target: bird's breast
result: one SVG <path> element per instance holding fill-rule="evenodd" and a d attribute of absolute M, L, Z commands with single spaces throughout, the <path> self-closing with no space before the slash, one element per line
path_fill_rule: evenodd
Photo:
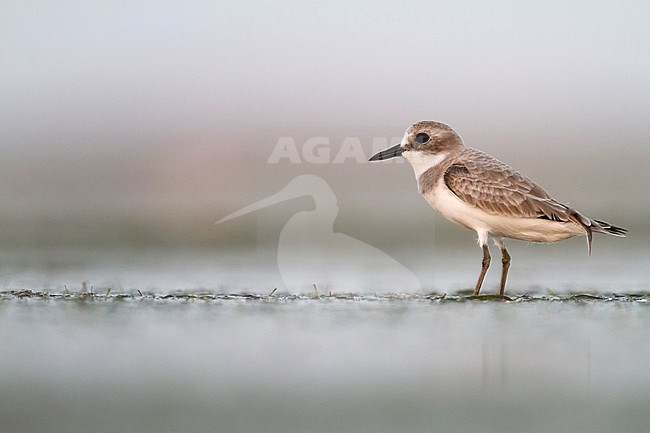
<path fill-rule="evenodd" d="M 484 226 L 483 222 L 485 213 L 479 209 L 465 203 L 449 190 L 442 180 L 439 180 L 435 187 L 431 188 L 423 193 L 423 196 L 430 206 L 446 218 L 451 221 L 459 225 L 475 230 Z"/>

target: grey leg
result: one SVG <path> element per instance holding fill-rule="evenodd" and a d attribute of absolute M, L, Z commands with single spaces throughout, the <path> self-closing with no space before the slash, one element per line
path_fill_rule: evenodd
<path fill-rule="evenodd" d="M 507 276 L 510 265 L 511 258 L 504 245 L 501 249 L 502 253 L 502 270 L 500 286 L 500 296 L 504 296 Z"/>
<path fill-rule="evenodd" d="M 487 271 L 490 265 L 491 259 L 488 247 L 486 243 L 482 248 L 483 250 L 482 268 L 473 294 L 475 296 L 479 295 L 481 287 Z"/>

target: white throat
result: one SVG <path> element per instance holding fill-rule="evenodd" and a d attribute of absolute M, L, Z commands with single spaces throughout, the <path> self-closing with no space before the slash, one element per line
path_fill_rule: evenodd
<path fill-rule="evenodd" d="M 440 164 L 448 155 L 448 153 L 444 152 L 436 154 L 425 153 L 416 151 L 407 151 L 402 154 L 411 164 L 414 170 L 416 179 L 419 179 L 422 174 L 431 168 Z"/>

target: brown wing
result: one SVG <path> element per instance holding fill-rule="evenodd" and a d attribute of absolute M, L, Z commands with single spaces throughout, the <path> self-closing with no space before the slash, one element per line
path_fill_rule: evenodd
<path fill-rule="evenodd" d="M 545 218 L 557 221 L 575 221 L 574 211 L 568 207 L 554 200 L 539 186 L 507 165 L 485 153 L 472 149 L 467 149 L 467 153 L 461 156 L 462 162 L 456 162 L 447 169 L 444 175 L 444 181 L 448 188 L 463 201 L 488 213 L 506 215 L 516 217 Z"/>

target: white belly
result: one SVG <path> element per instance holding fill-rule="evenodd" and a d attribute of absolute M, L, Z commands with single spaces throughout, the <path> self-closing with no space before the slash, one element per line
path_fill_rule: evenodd
<path fill-rule="evenodd" d="M 478 208 L 468 205 L 447 188 L 441 180 L 436 187 L 425 193 L 424 197 L 431 206 L 449 220 L 461 226 L 474 230 L 479 234 L 479 238 L 488 234 L 497 237 L 505 237 L 533 242 L 553 242 L 584 234 L 582 228 L 577 224 L 570 222 L 559 222 L 536 218 L 522 218 L 490 214 Z"/>

